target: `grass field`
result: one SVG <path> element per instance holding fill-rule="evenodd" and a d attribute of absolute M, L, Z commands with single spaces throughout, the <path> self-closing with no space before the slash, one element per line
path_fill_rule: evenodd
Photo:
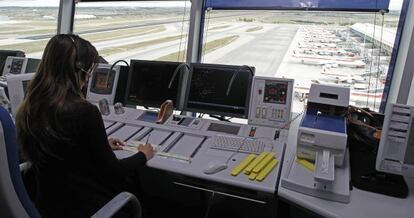
<path fill-rule="evenodd" d="M 236 35 L 232 36 L 230 36 L 215 40 L 209 42 L 204 46 L 205 52 L 203 49 L 203 53 L 206 54 L 225 46 L 231 43 L 240 37 Z M 186 61 L 184 60 L 186 56 L 186 51 L 180 50 L 182 51 L 172 53 L 161 57 L 156 59 L 158 60 L 169 61 L 178 61 L 182 62 Z"/>
<path fill-rule="evenodd" d="M 147 47 L 154 45 L 168 42 L 183 38 L 187 36 L 187 34 L 183 34 L 185 35 L 178 35 L 160 38 L 152 40 L 145 41 L 121 46 L 111 47 L 103 49 L 99 51 L 100 55 L 104 57 L 118 53 L 136 49 L 139 49 Z"/>

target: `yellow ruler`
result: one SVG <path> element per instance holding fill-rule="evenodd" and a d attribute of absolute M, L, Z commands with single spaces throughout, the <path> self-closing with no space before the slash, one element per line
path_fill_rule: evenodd
<path fill-rule="evenodd" d="M 313 172 L 315 171 L 315 165 L 307 160 L 305 159 L 298 158 L 297 157 L 296 162 L 304 167 L 309 170 Z"/>
<path fill-rule="evenodd" d="M 256 180 L 261 182 L 262 181 L 266 178 L 269 173 L 270 175 L 270 173 L 278 163 L 279 161 L 275 159 L 274 159 L 267 165 L 266 165 L 264 169 L 257 175 Z"/>
<path fill-rule="evenodd" d="M 269 163 L 275 158 L 275 153 L 273 152 L 271 152 L 267 154 L 263 160 L 254 167 L 253 170 L 254 173 L 258 173 Z"/>
<path fill-rule="evenodd" d="M 252 172 L 253 168 L 263 160 L 269 152 L 262 152 L 259 156 L 248 165 L 244 171 L 245 174 L 248 175 Z"/>
<path fill-rule="evenodd" d="M 256 155 L 254 154 L 249 154 L 240 164 L 233 168 L 232 172 L 231 170 L 231 174 L 232 176 L 236 176 L 242 172 L 256 157 Z"/>

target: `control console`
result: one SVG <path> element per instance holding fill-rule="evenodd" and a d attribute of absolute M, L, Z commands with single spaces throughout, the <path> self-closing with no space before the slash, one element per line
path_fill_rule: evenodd
<path fill-rule="evenodd" d="M 294 84 L 294 80 L 290 79 L 267 77 L 263 77 L 255 76 L 253 79 L 253 83 L 251 92 L 248 122 L 251 125 L 259 125 L 273 127 L 282 127 L 285 123 L 289 121 L 291 110 L 293 86 Z"/>

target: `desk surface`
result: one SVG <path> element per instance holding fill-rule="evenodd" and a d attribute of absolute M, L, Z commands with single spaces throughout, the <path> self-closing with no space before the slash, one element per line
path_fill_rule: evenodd
<path fill-rule="evenodd" d="M 277 188 L 279 170 L 282 170 L 281 175 L 284 175 L 291 160 L 289 158 L 296 152 L 297 134 L 297 130 L 301 119 L 297 119 L 292 124 L 289 132 L 282 132 L 280 141 L 274 141 L 273 146 L 277 154 L 277 159 L 283 160 L 283 164 L 279 164 L 275 170 L 262 182 L 250 181 L 244 174 L 233 178 L 230 174 L 231 169 L 242 159 L 247 155 L 240 153 L 234 156 L 235 161 L 230 161 L 229 167 L 225 170 L 213 175 L 205 175 L 202 170 L 210 160 L 226 160 L 233 152 L 220 151 L 211 149 L 206 146 L 202 146 L 193 159 L 191 164 L 159 157 L 155 157 L 148 162 L 149 166 L 159 169 L 177 173 L 201 179 L 241 187 L 266 193 L 272 194 L 276 191 L 281 198 L 298 205 L 323 216 L 330 217 L 356 217 L 354 218 L 386 217 L 399 218 L 412 217 L 412 208 L 414 204 L 414 179 L 407 179 L 410 192 L 408 198 L 402 199 L 387 196 L 369 192 L 353 188 L 350 197 L 350 203 L 346 204 L 326 200 L 296 192 L 282 187 L 280 182 Z M 127 116 L 123 115 L 115 117 L 104 117 L 104 121 L 119 122 L 155 129 L 170 131 L 174 130 L 187 134 L 195 134 L 206 138 L 205 145 L 217 133 L 206 131 L 206 126 L 200 129 L 178 128 L 165 125 L 161 125 L 150 123 L 143 123 Z M 257 137 L 268 137 L 274 133 L 274 129 L 265 127 L 258 127 L 258 133 Z M 241 128 L 238 135 L 247 136 L 251 126 L 239 124 Z M 129 154 L 121 150 L 118 155 L 124 156 Z M 284 140 L 287 139 L 286 151 L 284 151 Z M 126 115 L 132 111 L 128 110 Z M 210 122 L 220 122 L 218 121 L 207 121 Z M 281 157 L 284 153 L 284 159 Z M 136 113 L 135 109 L 132 113 Z"/>
<path fill-rule="evenodd" d="M 204 122 L 203 126 L 199 128 L 188 128 L 177 126 L 173 126 L 166 124 L 162 125 L 153 123 L 145 122 L 138 119 L 144 111 L 126 108 L 125 114 L 119 115 L 112 113 L 108 116 L 102 116 L 107 125 L 111 122 L 123 123 L 124 127 L 131 126 L 123 129 L 130 134 L 144 131 L 138 129 L 143 128 L 152 131 L 176 133 L 186 136 L 186 139 L 180 138 L 174 143 L 178 148 L 174 151 L 190 154 L 186 150 L 193 149 L 195 152 L 191 162 L 181 161 L 176 159 L 163 157 L 157 155 L 146 163 L 148 166 L 159 169 L 184 175 L 193 177 L 204 180 L 211 181 L 234 186 L 272 195 L 276 192 L 280 174 L 281 164 L 285 149 L 285 140 L 288 134 L 287 130 L 280 132 L 280 140 L 273 140 L 276 129 L 267 127 L 262 127 L 256 126 L 256 133 L 255 137 L 269 145 L 266 150 L 276 152 L 276 159 L 281 161 L 262 182 L 249 180 L 247 176 L 242 173 L 237 176 L 231 176 L 230 171 L 241 162 L 249 154 L 243 153 L 235 153 L 231 151 L 216 150 L 209 147 L 210 141 L 218 134 L 224 134 L 207 130 L 210 123 L 218 123 L 239 126 L 238 136 L 247 137 L 252 127 L 248 125 L 224 122 L 213 120 L 202 120 L 199 122 Z M 234 154 L 234 156 L 229 161 L 227 169 L 211 175 L 203 173 L 209 162 L 213 160 L 225 161 Z M 117 152 L 117 157 L 128 155 L 126 152 Z M 151 137 L 150 143 L 157 138 L 154 133 Z M 192 142 L 201 145 L 195 149 Z M 127 134 L 118 133 L 118 136 Z M 115 133 L 122 130 L 119 128 Z M 140 139 L 145 141 L 145 137 Z M 171 136 L 167 141 L 174 136 Z M 137 131 L 133 130 L 135 127 Z"/>
<path fill-rule="evenodd" d="M 409 189 L 409 196 L 405 199 L 401 199 L 365 191 L 355 188 L 355 186 L 351 192 L 350 199 L 350 203 L 346 204 L 326 200 L 299 193 L 282 187 L 279 182 L 278 193 L 280 197 L 309 210 L 326 217 L 342 217 L 346 218 L 350 217 L 355 218 L 369 218 L 373 217 L 378 218 L 382 217 L 387 218 L 404 218 L 413 217 L 414 195 L 414 179 L 406 179 Z M 284 175 L 291 160 L 289 158 L 296 152 L 297 136 L 297 129 L 301 119 L 297 119 L 291 126 L 289 133 L 284 162 L 282 166 L 282 176 Z"/>

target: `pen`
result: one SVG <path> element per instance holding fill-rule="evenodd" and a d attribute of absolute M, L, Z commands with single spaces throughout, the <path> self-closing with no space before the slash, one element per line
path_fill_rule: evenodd
<path fill-rule="evenodd" d="M 149 139 L 151 135 L 151 133 L 149 133 L 147 138 L 146 141 L 145 145 L 147 145 L 149 141 Z"/>

